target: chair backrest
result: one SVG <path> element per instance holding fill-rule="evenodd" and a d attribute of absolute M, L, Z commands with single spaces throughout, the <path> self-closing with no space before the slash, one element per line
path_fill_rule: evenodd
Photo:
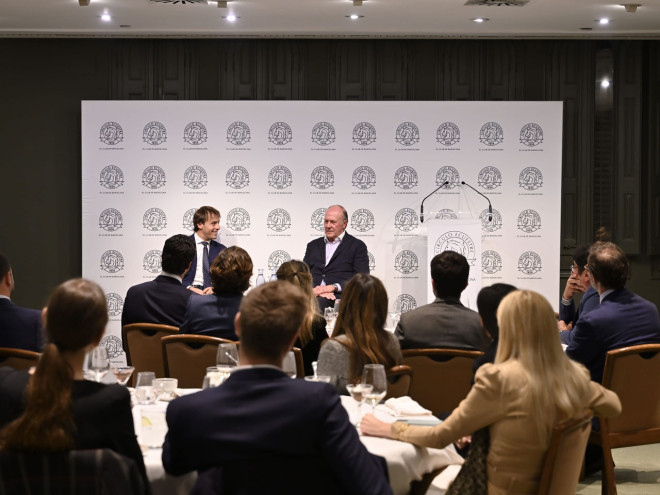
<path fill-rule="evenodd" d="M 394 397 L 400 397 L 409 395 L 413 372 L 412 367 L 405 365 L 398 365 L 386 370 L 386 374 L 388 382 L 387 385 L 387 391 L 385 399 L 388 399 Z"/>
<path fill-rule="evenodd" d="M 402 364 L 412 367 L 415 379 L 411 383 L 409 396 L 424 407 L 432 411 L 434 415 L 450 412 L 466 397 L 471 387 L 473 375 L 472 366 L 475 359 L 483 354 L 482 352 L 456 349 L 407 349 L 402 351 L 403 357 Z"/>
<path fill-rule="evenodd" d="M 303 357 L 301 349 L 296 347 L 292 347 L 292 350 L 294 353 L 296 365 L 296 378 L 300 379 L 304 379 L 305 373 Z"/>
<path fill-rule="evenodd" d="M 538 495 L 560 495 L 575 493 L 584 457 L 585 450 L 591 429 L 591 413 L 559 424 L 554 427 L 547 452 L 543 463 L 539 485 Z"/>
<path fill-rule="evenodd" d="M 32 351 L 20 349 L 6 348 L 0 347 L 0 366 L 8 366 L 18 370 L 27 370 L 31 367 L 36 365 L 40 357 L 40 353 Z"/>
<path fill-rule="evenodd" d="M 153 371 L 158 378 L 165 377 L 162 348 L 160 339 L 165 336 L 177 334 L 179 329 L 173 326 L 148 323 L 134 323 L 122 326 L 122 340 L 127 359 L 127 365 L 136 367 L 131 380 L 134 381 L 138 373 L 144 371 Z"/>
<path fill-rule="evenodd" d="M 165 336 L 161 339 L 162 353 L 164 362 L 165 376 L 178 379 L 178 387 L 183 388 L 201 388 L 207 367 L 216 365 L 217 348 L 220 343 L 239 343 L 225 339 L 209 336 L 189 334 Z"/>
<path fill-rule="evenodd" d="M 12 494 L 27 493 L 48 493 L 57 494 L 70 493 L 95 495 L 112 494 L 140 495 L 144 493 L 143 481 L 133 460 L 120 455 L 109 449 L 91 449 L 52 453 L 19 453 L 0 451 L 0 493 Z"/>

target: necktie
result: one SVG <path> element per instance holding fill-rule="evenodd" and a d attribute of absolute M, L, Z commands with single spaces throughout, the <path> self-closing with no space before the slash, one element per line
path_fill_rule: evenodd
<path fill-rule="evenodd" d="M 203 282 L 204 288 L 211 286 L 210 273 L 209 257 L 208 242 L 204 241 L 202 243 L 204 247 L 202 264 L 203 278 Z"/>

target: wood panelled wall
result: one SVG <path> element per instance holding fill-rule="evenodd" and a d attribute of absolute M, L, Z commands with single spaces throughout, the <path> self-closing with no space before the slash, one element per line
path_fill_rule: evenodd
<path fill-rule="evenodd" d="M 75 39 L 0 39 L 0 55 L 4 68 L 0 76 L 0 142 L 2 151 L 0 249 L 12 260 L 18 285 L 15 300 L 20 304 L 38 307 L 58 282 L 81 273 L 80 101 L 97 99 L 260 100 L 562 100 L 564 104 L 564 131 L 562 205 L 562 278 L 567 277 L 572 248 L 591 241 L 597 227 L 606 226 L 631 258 L 631 289 L 660 304 L 660 41 L 472 40 L 176 40 Z M 603 76 L 614 82 L 606 91 L 599 86 Z"/>

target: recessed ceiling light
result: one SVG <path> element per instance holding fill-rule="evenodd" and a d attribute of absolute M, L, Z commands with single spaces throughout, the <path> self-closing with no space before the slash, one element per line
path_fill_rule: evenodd
<path fill-rule="evenodd" d="M 481 23 L 489 21 L 489 19 L 487 18 L 475 18 L 470 20 L 477 23 Z"/>
<path fill-rule="evenodd" d="M 131 28 L 131 25 L 125 24 L 123 24 L 118 27 L 122 28 Z"/>
<path fill-rule="evenodd" d="M 606 89 L 610 86 L 610 81 L 606 79 L 604 79 L 601 83 L 601 88 Z"/>
<path fill-rule="evenodd" d="M 606 25 L 610 23 L 611 22 L 610 19 L 606 18 L 600 18 L 597 22 L 602 25 Z"/>
<path fill-rule="evenodd" d="M 364 17 L 363 15 L 353 14 L 344 17 L 351 19 L 351 20 L 355 20 L 360 19 Z"/>
<path fill-rule="evenodd" d="M 235 15 L 231 14 L 222 17 L 225 19 L 229 22 L 235 22 L 239 17 Z"/>
<path fill-rule="evenodd" d="M 101 20 L 107 22 L 111 21 L 111 17 L 110 14 L 106 13 L 103 13 L 101 16 Z"/>

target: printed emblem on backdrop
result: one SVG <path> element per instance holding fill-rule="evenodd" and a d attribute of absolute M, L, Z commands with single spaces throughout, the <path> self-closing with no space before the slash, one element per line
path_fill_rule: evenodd
<path fill-rule="evenodd" d="M 331 188 L 334 184 L 334 175 L 331 169 L 325 166 L 319 166 L 314 169 L 311 174 L 310 181 L 311 185 L 316 188 L 321 190 Z"/>
<path fill-rule="evenodd" d="M 528 209 L 523 211 L 519 214 L 518 219 L 517 227 L 522 231 L 527 233 L 531 233 L 536 231 L 541 228 L 541 218 L 539 213 L 532 209 Z"/>
<path fill-rule="evenodd" d="M 403 250 L 397 254 L 394 265 L 394 269 L 399 272 L 405 274 L 409 274 L 414 272 L 419 269 L 419 261 L 417 255 L 413 251 L 409 250 Z"/>
<path fill-rule="evenodd" d="M 534 147 L 543 142 L 543 130 L 538 124 L 534 123 L 528 123 L 521 128 L 520 135 L 520 142 L 525 145 L 529 147 Z"/>
<path fill-rule="evenodd" d="M 370 252 L 368 252 L 368 264 L 370 272 L 373 272 L 376 268 L 375 258 L 373 254 Z"/>
<path fill-rule="evenodd" d="M 227 141 L 232 144 L 236 146 L 240 146 L 245 144 L 250 141 L 251 137 L 250 129 L 248 125 L 240 121 L 236 121 L 229 125 L 227 132 Z"/>
<path fill-rule="evenodd" d="M 459 173 L 457 169 L 451 166 L 443 166 L 437 171 L 436 176 L 436 185 L 440 185 L 445 182 L 449 183 L 442 188 L 446 189 L 452 189 L 458 185 L 460 180 Z"/>
<path fill-rule="evenodd" d="M 199 189 L 205 187 L 208 183 L 206 170 L 202 167 L 197 165 L 189 166 L 184 173 L 184 185 L 192 189 Z"/>
<path fill-rule="evenodd" d="M 401 208 L 395 215 L 395 226 L 398 230 L 405 231 L 410 231 L 418 227 L 419 223 L 418 218 L 416 211 L 410 208 Z"/>
<path fill-rule="evenodd" d="M 281 265 L 285 262 L 291 261 L 291 257 L 288 252 L 281 250 L 277 250 L 270 254 L 268 260 L 268 268 L 273 272 L 277 271 Z"/>
<path fill-rule="evenodd" d="M 123 129 L 118 123 L 114 122 L 107 122 L 101 126 L 99 140 L 108 145 L 115 145 L 123 141 Z"/>
<path fill-rule="evenodd" d="M 241 208 L 234 208 L 230 210 L 226 217 L 226 224 L 228 228 L 234 231 L 242 231 L 248 229 L 250 226 L 250 215 L 245 209 Z"/>
<path fill-rule="evenodd" d="M 106 296 L 107 311 L 109 316 L 121 316 L 123 309 L 123 299 L 119 294 L 115 293 L 107 293 Z"/>
<path fill-rule="evenodd" d="M 438 127 L 436 134 L 436 138 L 437 142 L 445 146 L 451 146 L 459 142 L 460 142 L 460 132 L 459 127 L 455 124 L 451 122 L 445 122 Z"/>
<path fill-rule="evenodd" d="M 118 167 L 114 165 L 108 165 L 101 170 L 99 184 L 104 187 L 108 189 L 116 189 L 124 184 L 124 176 L 122 170 Z"/>
<path fill-rule="evenodd" d="M 114 359 L 120 357 L 124 353 L 121 340 L 118 336 L 112 335 L 107 335 L 102 338 L 99 344 L 107 349 L 109 359 Z"/>
<path fill-rule="evenodd" d="M 157 274 L 161 272 L 162 266 L 162 251 L 158 250 L 149 250 L 145 255 L 143 259 L 143 269 L 151 273 Z"/>
<path fill-rule="evenodd" d="M 151 231 L 159 231 L 165 228 L 167 223 L 166 214 L 162 209 L 158 208 L 150 208 L 144 213 L 143 218 L 143 227 Z"/>
<path fill-rule="evenodd" d="M 436 219 L 449 220 L 453 220 L 458 219 L 458 217 L 456 213 L 451 209 L 441 209 L 436 213 L 435 217 Z"/>
<path fill-rule="evenodd" d="M 239 166 L 230 167 L 226 174 L 226 185 L 234 189 L 240 189 L 244 188 L 249 185 L 249 174 L 246 168 Z"/>
<path fill-rule="evenodd" d="M 481 127 L 480 132 L 480 142 L 488 146 L 495 146 L 501 144 L 503 141 L 503 129 L 498 123 L 494 122 L 488 122 Z"/>
<path fill-rule="evenodd" d="M 267 227 L 272 230 L 279 232 L 289 229 L 291 226 L 291 221 L 290 214 L 285 210 L 280 208 L 276 208 L 271 211 L 268 215 L 267 222 Z"/>
<path fill-rule="evenodd" d="M 489 213 L 488 209 L 483 209 L 479 216 L 482 226 L 482 231 L 491 233 L 502 228 L 502 219 L 501 215 L 499 211 L 495 209 L 492 210 L 492 219 L 489 220 Z"/>
<path fill-rule="evenodd" d="M 365 190 L 370 188 L 376 185 L 376 175 L 374 171 L 371 167 L 365 166 L 360 166 L 355 169 L 352 175 L 352 185 L 358 189 Z"/>
<path fill-rule="evenodd" d="M 151 189 L 157 189 L 164 186 L 166 183 L 166 178 L 164 170 L 160 167 L 156 166 L 149 166 L 143 171 L 142 178 L 142 184 L 147 187 Z"/>
<path fill-rule="evenodd" d="M 204 124 L 200 122 L 191 122 L 185 127 L 184 132 L 183 138 L 186 143 L 193 145 L 198 145 L 202 144 L 207 141 L 207 130 Z"/>
<path fill-rule="evenodd" d="M 542 187 L 543 183 L 543 177 L 541 172 L 538 168 L 534 167 L 525 167 L 521 172 L 519 176 L 519 186 L 527 190 L 534 190 Z"/>
<path fill-rule="evenodd" d="M 419 131 L 418 126 L 411 122 L 404 122 L 397 127 L 395 136 L 396 142 L 404 146 L 411 146 L 419 142 L 420 138 L 419 135 Z"/>
<path fill-rule="evenodd" d="M 418 177 L 417 173 L 415 169 L 409 166 L 403 166 L 398 169 L 395 173 L 394 178 L 394 184 L 395 186 L 405 190 L 410 189 L 418 185 Z"/>
<path fill-rule="evenodd" d="M 100 260 L 100 268 L 104 271 L 110 273 L 116 273 L 124 269 L 124 259 L 122 255 L 119 251 L 115 250 L 108 250 L 103 253 Z"/>
<path fill-rule="evenodd" d="M 367 209 L 358 209 L 352 214 L 351 219 L 351 227 L 360 232 L 365 232 L 375 227 L 375 222 L 373 214 Z"/>
<path fill-rule="evenodd" d="M 291 128 L 287 123 L 281 122 L 276 122 L 269 128 L 268 138 L 270 142 L 276 145 L 281 146 L 288 144 L 292 141 L 292 132 Z"/>
<path fill-rule="evenodd" d="M 282 166 L 274 166 L 270 171 L 268 177 L 268 185 L 276 189 L 284 189 L 292 185 L 292 174 L 289 168 Z"/>
<path fill-rule="evenodd" d="M 394 305 L 395 307 L 395 311 L 401 314 L 405 313 L 411 310 L 416 309 L 417 303 L 415 299 L 412 295 L 408 294 L 402 294 L 397 297 Z"/>
<path fill-rule="evenodd" d="M 188 230 L 190 231 L 194 231 L 194 227 L 193 222 L 194 214 L 197 209 L 198 208 L 191 208 L 186 211 L 183 216 L 183 227 Z"/>
<path fill-rule="evenodd" d="M 540 272 L 542 268 L 542 264 L 540 256 L 536 253 L 532 251 L 527 251 L 520 256 L 518 262 L 518 270 L 523 273 L 527 275 L 531 275 Z"/>
<path fill-rule="evenodd" d="M 324 230 L 324 219 L 327 208 L 318 208 L 312 213 L 310 221 L 311 221 L 311 227 L 316 230 L 323 232 Z"/>
<path fill-rule="evenodd" d="M 374 127 L 371 123 L 367 122 L 360 122 L 355 126 L 353 130 L 352 137 L 353 142 L 362 146 L 367 146 L 373 144 L 376 140 L 376 131 Z"/>
<path fill-rule="evenodd" d="M 319 122 L 313 127 L 312 132 L 312 136 L 311 138 L 314 143 L 321 146 L 326 146 L 333 143 L 335 140 L 335 129 L 330 123 L 326 122 Z"/>
<path fill-rule="evenodd" d="M 487 250 L 482 253 L 482 272 L 486 274 L 493 274 L 498 272 L 502 270 L 502 260 L 499 254 L 492 250 Z"/>
<path fill-rule="evenodd" d="M 475 244 L 471 237 L 465 233 L 460 231 L 448 231 L 437 239 L 434 246 L 434 254 L 438 254 L 448 250 L 456 252 L 463 255 L 466 258 L 470 265 L 474 265 L 476 258 L 476 249 Z"/>
<path fill-rule="evenodd" d="M 99 217 L 99 227 L 104 230 L 108 231 L 113 232 L 123 227 L 123 219 L 121 213 L 117 210 L 113 208 L 110 208 L 103 210 Z"/>
<path fill-rule="evenodd" d="M 167 140 L 167 135 L 165 126 L 162 123 L 155 121 L 147 123 L 143 130 L 143 141 L 151 145 L 159 145 Z"/>
<path fill-rule="evenodd" d="M 491 190 L 501 186 L 502 184 L 502 174 L 498 168 L 490 166 L 482 168 L 478 175 L 478 185 L 486 189 Z"/>

